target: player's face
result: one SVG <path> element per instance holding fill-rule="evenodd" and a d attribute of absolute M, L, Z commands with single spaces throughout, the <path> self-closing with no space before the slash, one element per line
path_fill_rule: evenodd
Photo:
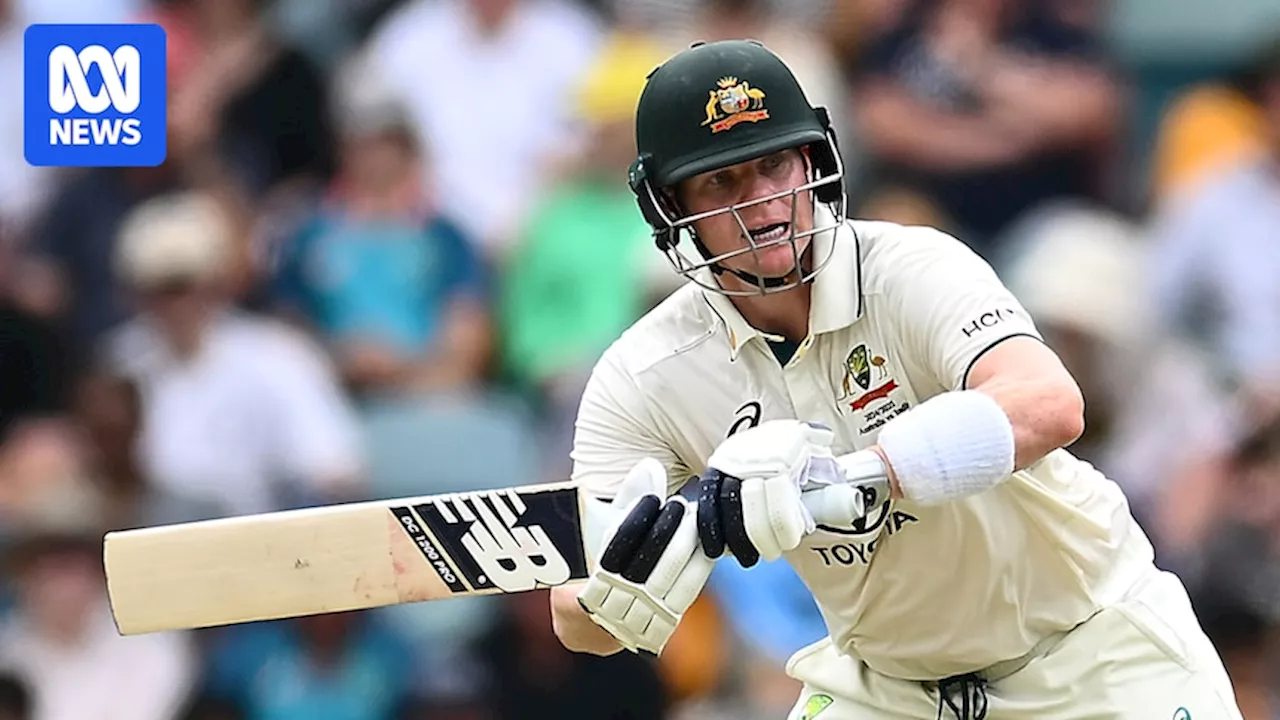
<path fill-rule="evenodd" d="M 353 191 L 365 197 L 384 198 L 395 195 L 415 180 L 414 175 L 418 167 L 418 157 L 410 139 L 392 131 L 361 136 L 351 138 L 346 145 L 344 163 Z"/>
<path fill-rule="evenodd" d="M 685 214 L 694 215 L 748 203 L 734 212 L 724 212 L 696 221 L 693 226 L 712 257 L 749 248 L 757 249 L 723 261 L 722 265 L 761 277 L 782 278 L 796 271 L 796 257 L 803 255 L 809 244 L 808 236 L 790 243 L 792 234 L 807 232 L 813 228 L 813 204 L 810 191 L 790 192 L 808 181 L 807 162 L 800 149 L 788 149 L 754 160 L 701 174 L 686 181 L 677 193 Z M 780 194 L 773 199 L 762 202 L 753 201 Z"/>
<path fill-rule="evenodd" d="M 218 294 L 212 284 L 184 278 L 175 278 L 170 281 L 157 283 L 139 288 L 142 307 L 170 342 L 183 347 L 190 346 L 198 340 L 207 320 L 218 301 Z"/>

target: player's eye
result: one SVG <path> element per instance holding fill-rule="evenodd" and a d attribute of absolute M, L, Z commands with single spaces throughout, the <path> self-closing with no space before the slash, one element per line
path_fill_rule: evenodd
<path fill-rule="evenodd" d="M 710 200 L 720 203 L 724 202 L 726 198 L 732 195 L 736 186 L 736 180 L 732 173 L 726 172 L 718 172 L 707 178 L 704 187 L 704 191 Z"/>
<path fill-rule="evenodd" d="M 773 176 L 777 175 L 779 171 L 788 169 L 790 165 L 791 153 L 784 151 L 766 157 L 762 160 L 761 165 L 763 171 L 767 174 Z"/>

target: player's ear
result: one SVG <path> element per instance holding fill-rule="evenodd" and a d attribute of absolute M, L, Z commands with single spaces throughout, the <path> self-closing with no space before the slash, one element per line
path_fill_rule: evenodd
<path fill-rule="evenodd" d="M 648 156 L 640 156 L 633 161 L 628 170 L 628 184 L 634 195 L 643 217 L 654 231 L 654 239 L 659 250 L 666 252 L 673 246 L 676 240 L 676 233 L 671 227 L 668 221 L 679 217 L 665 188 L 654 186 L 649 179 L 647 167 Z"/>
<path fill-rule="evenodd" d="M 664 187 L 659 190 L 660 198 L 665 210 L 673 217 L 679 218 L 686 213 L 686 206 L 684 199 L 689 181 L 685 180 L 675 186 Z"/>

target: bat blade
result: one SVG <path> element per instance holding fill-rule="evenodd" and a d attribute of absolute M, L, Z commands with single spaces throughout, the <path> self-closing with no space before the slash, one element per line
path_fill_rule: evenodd
<path fill-rule="evenodd" d="M 119 632 L 124 635 L 219 626 L 465 596 L 530 591 L 586 578 L 587 562 L 583 546 L 579 491 L 572 483 L 561 483 L 327 506 L 107 533 L 103 551 L 111 609 Z"/>

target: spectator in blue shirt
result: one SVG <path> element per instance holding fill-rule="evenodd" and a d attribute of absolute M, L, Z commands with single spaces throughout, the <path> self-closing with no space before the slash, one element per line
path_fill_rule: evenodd
<path fill-rule="evenodd" d="M 302 230 L 283 247 L 276 283 L 277 297 L 285 310 L 307 322 L 330 347 L 349 385 L 363 395 L 410 390 L 433 391 L 450 390 L 476 383 L 487 370 L 491 342 L 483 260 L 459 228 L 424 201 L 419 142 L 402 114 L 391 107 L 360 110 L 345 134 L 340 172 L 334 186 Z"/>
<path fill-rule="evenodd" d="M 377 622 L 375 614 L 358 612 L 313 616 L 290 621 L 252 624 L 228 629 L 211 648 L 206 674 L 205 701 L 230 710 L 245 720 L 397 720 L 411 703 L 416 666 L 413 653 L 388 628 Z"/>

